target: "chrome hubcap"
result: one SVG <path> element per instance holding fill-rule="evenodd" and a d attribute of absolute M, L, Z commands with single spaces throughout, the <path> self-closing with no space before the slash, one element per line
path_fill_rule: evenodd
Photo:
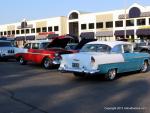
<path fill-rule="evenodd" d="M 147 70 L 148 66 L 146 62 L 145 62 L 142 67 L 142 72 L 145 72 Z"/>
<path fill-rule="evenodd" d="M 50 65 L 50 60 L 48 59 L 47 58 L 44 62 L 44 67 L 48 68 Z"/>
<path fill-rule="evenodd" d="M 20 58 L 20 63 L 23 63 L 23 58 Z"/>
<path fill-rule="evenodd" d="M 114 69 L 113 69 L 109 71 L 109 77 L 111 80 L 115 78 L 116 74 L 116 70 Z"/>

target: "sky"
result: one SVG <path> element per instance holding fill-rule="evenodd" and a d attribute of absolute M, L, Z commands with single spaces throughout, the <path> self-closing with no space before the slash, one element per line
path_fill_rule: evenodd
<path fill-rule="evenodd" d="M 28 20 L 33 20 L 47 18 L 59 16 L 67 16 L 70 11 L 73 10 L 78 10 L 88 12 L 98 12 L 114 10 L 119 9 L 123 9 L 126 7 L 128 7 L 134 3 L 138 3 L 141 5 L 146 6 L 150 6 L 150 0 L 1 0 L 0 2 L 1 6 L 0 11 L 0 25 L 4 24 L 8 24 L 17 22 L 21 21 L 20 22 L 25 18 L 28 22 Z"/>

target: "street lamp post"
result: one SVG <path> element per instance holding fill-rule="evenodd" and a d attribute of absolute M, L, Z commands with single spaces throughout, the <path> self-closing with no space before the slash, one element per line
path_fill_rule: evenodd
<path fill-rule="evenodd" d="M 126 2 L 128 1 L 124 0 L 124 4 L 125 12 L 124 11 L 125 15 L 125 20 L 124 33 L 124 37 L 126 40 L 126 33 L 127 35 L 126 30 L 126 21 L 127 17 L 126 12 Z"/>
<path fill-rule="evenodd" d="M 25 42 L 26 40 L 26 33 L 27 23 L 26 19 L 23 19 L 21 24 L 21 28 L 24 30 L 25 38 Z"/>

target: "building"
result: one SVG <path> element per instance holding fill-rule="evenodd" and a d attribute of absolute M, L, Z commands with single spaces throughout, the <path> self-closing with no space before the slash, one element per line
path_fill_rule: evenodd
<path fill-rule="evenodd" d="M 66 34 L 67 24 L 66 26 L 67 20 L 67 18 L 65 17 L 55 17 L 51 18 L 37 20 L 33 20 L 31 21 L 23 20 L 22 22 L 14 23 L 10 24 L 0 25 L 0 33 L 1 37 L 10 37 L 15 38 L 18 44 L 19 45 L 23 45 L 24 41 L 28 41 L 38 39 L 42 39 L 46 37 L 47 35 L 52 34 L 56 34 L 61 35 Z"/>
<path fill-rule="evenodd" d="M 133 41 L 137 40 L 150 39 L 150 6 L 143 6 L 136 3 L 125 9 L 109 11 L 105 12 L 99 12 L 95 13 L 83 12 L 75 10 L 69 12 L 68 16 L 63 16 L 50 18 L 37 20 L 28 21 L 24 21 L 16 23 L 8 24 L 4 25 L 0 25 L 0 36 L 15 37 L 18 42 L 22 43 L 23 40 L 28 40 L 41 39 L 50 34 L 56 34 L 61 35 L 70 34 L 74 35 L 79 36 L 82 38 L 84 37 L 89 38 L 96 38 L 100 40 L 110 40 L 127 39 Z"/>

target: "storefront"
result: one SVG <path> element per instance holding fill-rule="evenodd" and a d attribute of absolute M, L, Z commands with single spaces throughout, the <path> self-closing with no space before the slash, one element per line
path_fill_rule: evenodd
<path fill-rule="evenodd" d="M 137 29 L 136 34 L 141 41 L 148 40 L 150 40 L 150 28 L 148 29 Z"/>
<path fill-rule="evenodd" d="M 96 32 L 96 39 L 103 41 L 112 41 L 113 39 L 112 40 L 113 35 L 113 31 L 98 31 L 100 32 Z"/>
<path fill-rule="evenodd" d="M 114 36 L 115 34 L 116 40 L 121 40 L 126 39 L 133 42 L 134 40 L 134 30 L 126 30 L 126 33 L 125 30 L 117 30 L 119 31 L 115 31 Z M 126 37 L 125 38 L 125 36 L 126 36 Z"/>
<path fill-rule="evenodd" d="M 29 36 L 20 36 L 15 38 L 16 42 L 16 46 L 21 47 L 23 47 L 25 43 L 26 43 L 32 40 L 35 40 L 35 36 L 33 35 Z"/>

